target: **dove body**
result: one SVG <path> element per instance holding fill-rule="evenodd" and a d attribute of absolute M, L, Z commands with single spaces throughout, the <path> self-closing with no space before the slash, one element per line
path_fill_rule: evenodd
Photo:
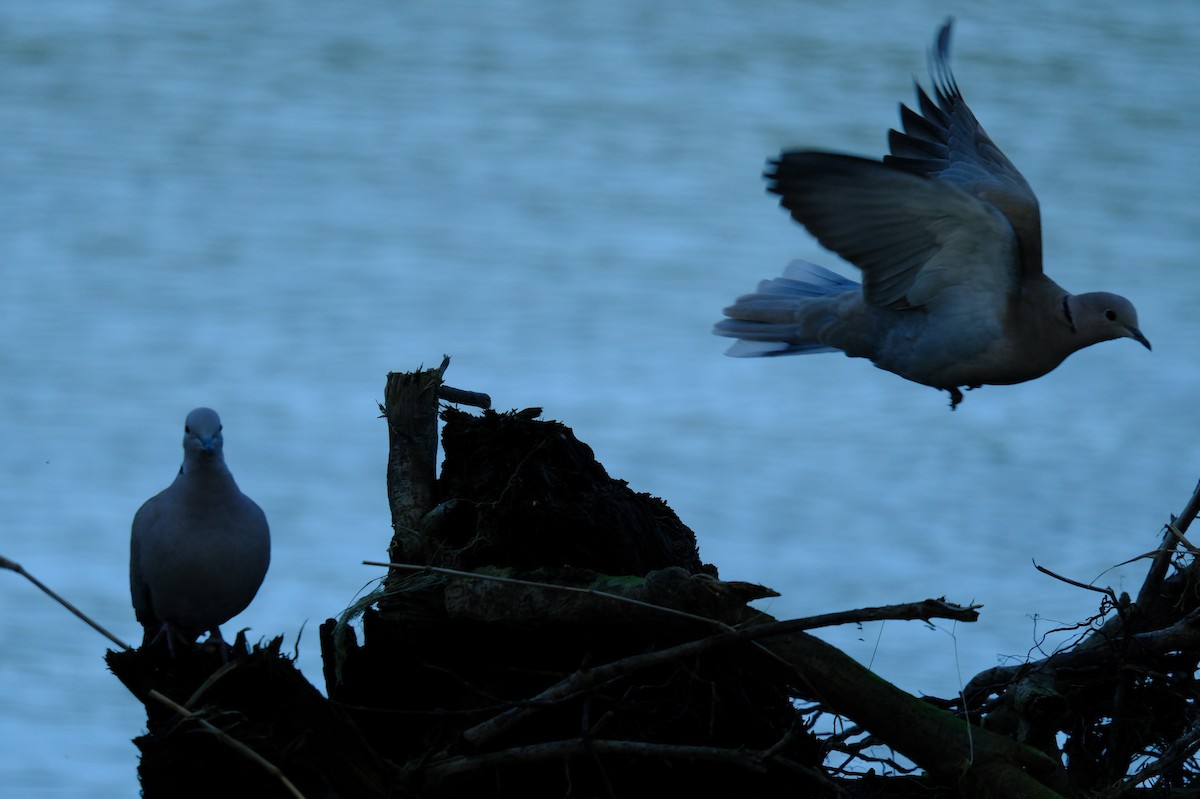
<path fill-rule="evenodd" d="M 145 643 L 164 633 L 191 642 L 206 630 L 220 639 L 219 626 L 246 608 L 256 594 L 266 574 L 271 554 L 268 523 L 260 507 L 240 491 L 224 461 L 222 430 L 219 416 L 209 408 L 197 408 L 188 415 L 185 427 L 183 464 L 172 485 L 144 503 L 135 516 L 132 527 L 130 577 L 132 600 L 137 618 L 145 627 Z"/>
<path fill-rule="evenodd" d="M 1031 187 L 985 133 L 963 99 L 948 67 L 951 25 L 949 21 L 940 29 L 932 55 L 933 96 L 918 87 L 918 112 L 901 106 L 903 131 L 890 131 L 890 153 L 881 161 L 818 151 L 787 151 L 770 164 L 766 177 L 782 205 L 825 246 L 862 270 L 862 286 L 812 263 L 793 261 L 783 277 L 761 282 L 756 292 L 739 298 L 713 332 L 740 339 L 728 352 L 735 356 L 770 356 L 840 350 L 910 380 L 950 392 L 952 408 L 962 400 L 961 388 L 1018 383 L 1043 376 L 1080 348 L 1125 336 L 1151 347 L 1139 329 L 1135 307 L 1122 296 L 1101 292 L 1072 295 L 1043 273 L 1039 206 Z"/>

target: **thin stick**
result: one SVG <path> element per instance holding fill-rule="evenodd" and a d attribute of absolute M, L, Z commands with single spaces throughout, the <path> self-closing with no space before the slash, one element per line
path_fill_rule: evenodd
<path fill-rule="evenodd" d="M 386 567 L 415 572 L 430 572 L 451 576 L 468 578 L 529 587 L 546 588 L 607 598 L 681 617 L 715 626 L 726 631 L 731 631 L 735 628 L 718 620 L 616 594 L 609 593 L 596 589 L 541 582 L 490 574 L 470 572 L 441 567 L 412 564 L 363 561 L 363 565 Z"/>
<path fill-rule="evenodd" d="M 1200 482 L 1178 518 L 1172 516 L 1159 551 L 1137 596 L 1136 606 L 1144 612 L 1151 601 L 1152 595 L 1159 589 L 1165 577 L 1172 554 L 1179 540 L 1200 511 Z"/>
<path fill-rule="evenodd" d="M 1154 559 L 1164 551 L 1160 549 L 1156 549 L 1151 551 L 1138 555 L 1108 567 L 1097 576 L 1097 579 L 1113 569 L 1125 566 L 1133 563 L 1139 560 L 1146 559 Z"/>
<path fill-rule="evenodd" d="M 591 753 L 665 758 L 726 763 L 760 773 L 767 771 L 762 761 L 768 756 L 763 751 L 692 745 L 649 743 L 638 741 L 602 739 L 589 741 L 581 738 L 532 744 L 483 754 L 453 757 L 428 765 L 425 775 L 438 782 L 452 775 L 498 764 L 524 763 L 584 755 Z"/>
<path fill-rule="evenodd" d="M 1115 607 L 1120 606 L 1114 591 L 1110 587 L 1103 588 L 1083 583 L 1056 573 L 1034 562 L 1035 569 L 1040 572 L 1073 586 L 1084 589 L 1104 594 L 1108 597 Z"/>
<path fill-rule="evenodd" d="M 260 766 L 270 774 L 276 777 L 296 799 L 305 799 L 304 796 L 280 769 L 244 744 L 231 736 L 196 713 L 177 703 L 155 689 L 150 689 L 149 696 L 185 718 L 192 719 L 208 731 L 216 735 L 218 739 Z"/>
<path fill-rule="evenodd" d="M 1137 793 L 1137 786 L 1170 770 L 1177 768 L 1200 748 L 1200 721 L 1195 721 L 1183 735 L 1162 751 L 1158 758 L 1139 771 L 1131 775 L 1122 783 L 1109 789 L 1100 795 L 1106 799 L 1110 797 L 1123 797 Z"/>
<path fill-rule="evenodd" d="M 114 643 L 123 650 L 128 651 L 132 648 L 85 614 L 64 598 L 55 592 L 28 572 L 19 564 L 0 555 L 0 568 L 11 570 L 23 576 L 49 596 L 58 602 L 77 617 Z"/>
<path fill-rule="evenodd" d="M 1195 555 L 1200 554 L 1200 550 L 1196 547 L 1184 536 L 1183 532 L 1172 523 L 1167 523 L 1166 528 L 1191 554 Z"/>
<path fill-rule="evenodd" d="M 228 673 L 237 667 L 237 660 L 225 663 L 208 677 L 193 693 L 188 699 L 186 705 L 192 706 L 198 703 L 200 699 L 207 690 L 220 679 Z"/>
<path fill-rule="evenodd" d="M 927 599 L 922 601 L 895 605 L 870 607 L 772 623 L 785 626 L 784 630 L 775 634 L 862 622 L 888 620 L 929 620 L 938 618 L 969 622 L 977 621 L 979 605 L 962 606 L 939 599 Z M 441 567 L 412 564 L 363 561 L 364 565 L 385 567 L 414 572 L 429 572 L 459 577 L 587 594 L 640 606 L 660 612 L 710 624 L 726 632 L 736 632 L 741 630 L 718 620 L 620 595 L 594 589 L 528 580 L 484 573 L 469 572 Z"/>

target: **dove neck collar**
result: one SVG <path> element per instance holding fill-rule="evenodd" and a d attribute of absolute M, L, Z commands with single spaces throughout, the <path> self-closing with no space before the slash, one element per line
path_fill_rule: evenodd
<path fill-rule="evenodd" d="M 1062 298 L 1062 309 L 1064 317 L 1072 333 L 1078 332 L 1073 319 L 1069 303 L 1070 297 L 1069 293 Z"/>

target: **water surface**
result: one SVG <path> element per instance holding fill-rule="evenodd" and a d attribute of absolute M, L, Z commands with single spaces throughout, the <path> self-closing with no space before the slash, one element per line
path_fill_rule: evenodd
<path fill-rule="evenodd" d="M 309 679 L 320 680 L 315 628 L 378 575 L 358 562 L 382 556 L 390 533 L 384 485 L 386 430 L 376 415 L 386 373 L 453 358 L 450 383 L 490 393 L 500 409 L 538 405 L 575 428 L 613 475 L 669 500 L 726 578 L 763 582 L 783 594 L 764 606 L 783 618 L 937 596 L 986 605 L 978 625 L 876 624 L 825 636 L 908 690 L 949 696 L 974 672 L 1029 651 L 1047 629 L 1089 617 L 1099 598 L 1035 573 L 1034 560 L 1073 578 L 1135 591 L 1144 566 L 1111 567 L 1154 546 L 1160 525 L 1181 508 L 1200 473 L 1196 414 L 1200 228 L 1195 130 L 1200 129 L 1200 7 L 1097 2 L 1076 10 L 1017 0 L 1002 4 L 693 3 L 689 4 L 368 3 L 333 7 L 223 2 L 46 4 L 15 0 L 0 7 L 0 439 L 0 548 L 130 641 L 139 635 L 126 592 L 128 525 L 139 503 L 173 479 L 186 411 L 206 403 L 223 413 L 230 467 L 272 520 L 274 563 L 257 601 L 225 629 L 286 636 Z M 813 146 L 879 156 L 936 27 L 950 10 L 959 15 L 954 61 L 960 84 L 981 121 L 1040 193 L 1048 272 L 1071 290 L 1117 290 L 1136 302 L 1153 354 L 1126 340 L 1086 350 L 1038 382 L 975 392 L 952 414 L 943 395 L 837 355 L 767 361 L 728 360 L 708 329 L 726 303 L 797 256 L 839 267 L 763 193 L 762 162 L 784 146 Z M 134 795 L 140 707 L 102 666 L 103 641 L 15 576 L 1 577 L 0 782 L 16 796 Z"/>

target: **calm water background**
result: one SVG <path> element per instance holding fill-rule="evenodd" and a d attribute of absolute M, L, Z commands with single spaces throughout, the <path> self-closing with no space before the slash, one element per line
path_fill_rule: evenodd
<path fill-rule="evenodd" d="M 1033 560 L 1076 579 L 1135 590 L 1145 566 L 1110 567 L 1153 547 L 1159 528 L 1200 478 L 1199 335 L 1200 5 L 1099 2 L 1070 8 L 1031 2 L 862 4 L 812 2 L 494 3 L 9 2 L 0 7 L 0 549 L 130 641 L 138 637 L 126 591 L 128 524 L 139 503 L 173 479 L 185 412 L 206 403 L 223 413 L 230 467 L 271 518 L 275 560 L 257 601 L 225 630 L 287 636 L 310 680 L 321 680 L 315 626 L 347 605 L 378 572 L 358 562 L 382 556 L 390 533 L 384 486 L 386 431 L 376 412 L 386 374 L 453 356 L 450 383 L 491 393 L 499 409 L 537 405 L 574 427 L 612 474 L 671 502 L 725 578 L 763 582 L 783 594 L 764 607 L 784 617 L 940 596 L 986 605 L 978 625 L 885 624 L 830 632 L 825 636 L 908 690 L 946 696 L 977 671 L 1029 651 L 1047 629 L 1091 615 L 1099 597 L 1036 574 Z M 954 68 L 975 113 L 1040 193 L 1049 273 L 1071 290 L 1118 290 L 1136 302 L 1153 354 L 1126 340 L 1084 351 L 1038 382 L 974 393 L 952 414 L 943 395 L 837 355 L 766 362 L 727 359 L 709 329 L 724 304 L 799 256 L 839 267 L 763 193 L 762 162 L 784 146 L 816 146 L 878 156 L 945 13 L 958 15 Z M 101 663 L 105 642 L 14 575 L 0 575 L 0 782 L 6 796 L 133 796 L 141 709 Z"/>

